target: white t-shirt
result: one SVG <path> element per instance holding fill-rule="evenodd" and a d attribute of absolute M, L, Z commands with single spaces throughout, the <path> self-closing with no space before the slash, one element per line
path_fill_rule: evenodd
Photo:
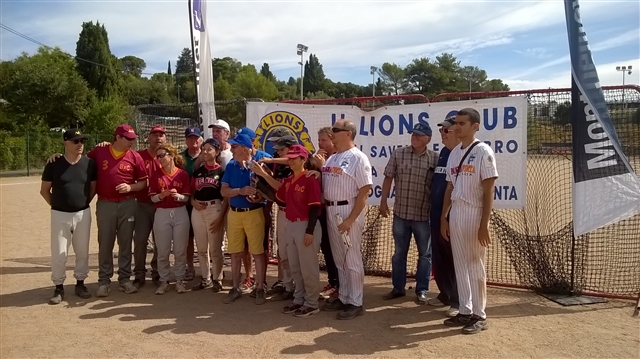
<path fill-rule="evenodd" d="M 451 152 L 447 163 L 446 180 L 453 183 L 454 187 L 451 196 L 451 201 L 460 200 L 473 207 L 481 208 L 483 204 L 483 193 L 482 180 L 489 178 L 498 177 L 495 156 L 490 146 L 483 142 L 475 146 L 467 156 L 460 169 L 457 168 L 462 158 L 469 148 L 461 149 L 462 144 L 458 144 Z"/>
<path fill-rule="evenodd" d="M 222 150 L 218 158 L 218 161 L 223 170 L 225 170 L 228 163 L 233 157 L 233 156 L 230 149 Z"/>
<path fill-rule="evenodd" d="M 372 185 L 372 172 L 369 160 L 365 154 L 355 147 L 349 150 L 331 155 L 325 163 L 322 169 L 322 174 L 323 196 L 325 200 L 332 201 L 350 200 L 358 196 L 359 189 L 367 185 Z"/>

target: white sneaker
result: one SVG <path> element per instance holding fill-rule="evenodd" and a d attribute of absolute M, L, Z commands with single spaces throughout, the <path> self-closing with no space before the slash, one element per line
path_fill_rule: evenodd
<path fill-rule="evenodd" d="M 119 290 L 124 292 L 128 294 L 132 294 L 137 292 L 139 290 L 130 282 L 126 282 L 124 283 L 119 285 Z"/>
<path fill-rule="evenodd" d="M 454 317 L 459 314 L 459 310 L 458 309 L 453 307 L 449 307 L 449 308 L 446 312 L 446 316 L 449 317 Z"/>
<path fill-rule="evenodd" d="M 179 280 L 181 281 L 177 281 L 175 285 L 176 289 L 176 292 L 180 294 L 188 292 L 187 291 L 184 282 L 185 281 Z"/>
<path fill-rule="evenodd" d="M 109 295 L 110 291 L 110 285 L 108 284 L 102 284 L 104 285 L 100 285 L 96 294 L 96 297 L 106 297 Z"/>
<path fill-rule="evenodd" d="M 161 282 L 160 286 L 157 289 L 155 293 L 157 295 L 163 295 L 170 290 L 169 283 L 167 282 Z"/>
<path fill-rule="evenodd" d="M 431 298 L 427 300 L 427 304 L 431 306 L 438 307 L 442 307 L 446 305 L 443 303 L 436 297 L 437 298 Z"/>

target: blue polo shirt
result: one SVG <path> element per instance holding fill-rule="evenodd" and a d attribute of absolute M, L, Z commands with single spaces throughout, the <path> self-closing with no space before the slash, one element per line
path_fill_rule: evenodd
<path fill-rule="evenodd" d="M 447 186 L 446 173 L 447 162 L 451 151 L 445 147 L 440 152 L 436 169 L 433 176 L 431 188 L 431 202 L 430 219 L 432 224 L 439 224 L 443 208 L 445 191 Z"/>
<path fill-rule="evenodd" d="M 231 159 L 227 165 L 222 179 L 222 183 L 227 183 L 231 189 L 246 187 L 250 185 L 252 172 L 248 169 L 243 168 L 242 165 L 233 159 Z M 230 199 L 229 204 L 234 207 L 241 208 L 248 208 L 257 206 L 257 204 L 248 201 L 245 196 L 235 196 Z M 256 154 L 252 158 L 252 160 L 257 161 L 262 158 L 271 158 L 272 156 L 265 152 L 258 150 Z"/>

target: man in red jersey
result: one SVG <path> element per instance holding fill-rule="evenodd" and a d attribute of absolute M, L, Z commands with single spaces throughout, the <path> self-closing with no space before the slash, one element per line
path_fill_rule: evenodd
<path fill-rule="evenodd" d="M 113 252 L 116 236 L 119 248 L 118 259 L 119 290 L 129 294 L 137 292 L 137 288 L 130 282 L 131 272 L 132 242 L 137 204 L 135 197 L 135 192 L 143 190 L 147 187 L 147 174 L 143 159 L 137 152 L 131 150 L 134 141 L 137 137 L 132 127 L 126 124 L 122 124 L 115 129 L 113 144 L 103 147 L 96 147 L 86 155 L 97 163 L 97 189 L 98 201 L 96 207 L 96 217 L 98 229 L 99 257 L 99 288 L 96 297 L 105 297 L 109 295 L 111 278 L 113 274 Z"/>
<path fill-rule="evenodd" d="M 138 288 L 145 284 L 147 249 L 150 234 L 152 231 L 155 213 L 155 207 L 148 194 L 148 190 L 141 190 L 136 193 L 137 206 L 135 218 L 134 243 L 134 271 L 135 279 L 132 284 Z M 159 169 L 159 164 L 156 158 L 156 150 L 162 145 L 166 143 L 166 132 L 163 126 L 157 125 L 152 128 L 148 137 L 148 148 L 137 151 L 140 155 L 144 162 L 148 178 L 152 178 L 154 172 Z M 159 282 L 159 275 L 157 269 L 157 252 L 154 236 L 153 246 L 154 250 L 151 262 L 152 274 L 152 278 L 154 282 Z"/>

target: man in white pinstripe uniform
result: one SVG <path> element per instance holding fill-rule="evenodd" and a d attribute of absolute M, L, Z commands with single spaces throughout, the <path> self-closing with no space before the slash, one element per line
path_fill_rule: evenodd
<path fill-rule="evenodd" d="M 322 168 L 322 175 L 323 195 L 326 207 L 327 224 L 332 253 L 338 270 L 340 287 L 338 299 L 326 304 L 323 309 L 330 311 L 339 311 L 337 319 L 351 319 L 364 314 L 362 305 L 363 301 L 364 273 L 361 251 L 362 233 L 365 221 L 363 209 L 365 208 L 368 195 L 372 185 L 372 172 L 369 160 L 364 153 L 355 147 L 354 141 L 356 134 L 356 127 L 351 121 L 339 120 L 332 126 L 333 140 L 337 152 L 329 157 Z M 349 235 L 351 246 L 344 245 L 342 237 L 343 232 Z M 343 220 L 342 224 L 338 224 L 336 217 L 338 213 Z"/>
<path fill-rule="evenodd" d="M 493 202 L 495 181 L 498 176 L 494 154 L 490 146 L 476 139 L 475 135 L 480 125 L 480 115 L 474 108 L 464 108 L 457 113 L 454 125 L 450 128 L 461 141 L 451 152 L 448 160 L 446 172 L 447 187 L 441 219 L 441 232 L 444 238 L 451 241 L 459 299 L 459 314 L 444 321 L 447 326 L 462 326 L 462 333 L 473 334 L 488 329 L 485 310 L 486 304 L 486 277 L 485 268 L 486 248 L 491 242 L 489 230 L 489 223 Z"/>

